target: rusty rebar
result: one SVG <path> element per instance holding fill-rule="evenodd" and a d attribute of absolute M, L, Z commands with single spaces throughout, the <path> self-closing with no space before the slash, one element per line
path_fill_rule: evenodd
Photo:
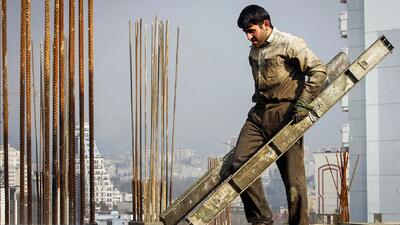
<path fill-rule="evenodd" d="M 84 91 L 84 7 L 83 0 L 79 0 L 79 60 L 79 131 L 80 137 L 79 135 L 80 149 L 80 215 L 80 219 L 79 224 L 84 225 L 85 221 L 85 213 L 86 203 L 85 196 L 86 198 L 85 183 L 85 165 L 86 167 L 85 158 L 85 145 L 84 128 L 85 114 L 84 106 L 85 108 Z"/>
<path fill-rule="evenodd" d="M 25 64 L 26 64 L 25 70 L 26 82 L 25 86 L 26 88 L 26 143 L 27 163 L 27 221 L 28 225 L 32 225 L 32 139 L 31 132 L 32 134 L 31 127 L 31 47 L 30 10 L 30 0 L 25 1 L 26 6 L 25 11 L 26 26 L 25 28 L 26 32 L 25 47 L 26 60 Z"/>
<path fill-rule="evenodd" d="M 45 29 L 44 52 L 44 149 L 43 162 L 44 166 L 43 171 L 43 214 L 42 219 L 43 224 L 48 225 L 50 224 L 50 217 L 49 219 L 50 211 L 50 155 L 50 0 L 45 0 Z"/>
<path fill-rule="evenodd" d="M 340 222 L 349 222 L 350 218 L 349 217 L 348 196 L 347 176 L 347 170 L 348 166 L 349 154 L 346 150 L 345 152 L 341 153 L 341 164 L 339 168 L 340 168 L 341 176 L 341 184 L 340 203 L 340 211 L 339 209 L 340 215 Z"/>
<path fill-rule="evenodd" d="M 25 109 L 25 95 L 26 65 L 26 7 L 25 0 L 21 0 L 21 21 L 20 44 L 20 193 L 19 216 L 19 223 L 24 225 L 25 221 L 25 162 Z"/>
<path fill-rule="evenodd" d="M 94 42 L 93 21 L 93 0 L 88 0 L 88 53 L 89 61 L 88 59 L 89 77 L 88 83 L 89 95 L 89 137 L 90 147 L 89 151 L 90 155 L 89 159 L 90 163 L 90 213 L 89 224 L 95 224 L 95 204 L 94 181 L 94 51 L 93 46 Z"/>
<path fill-rule="evenodd" d="M 178 26 L 177 31 L 176 47 L 175 58 L 175 71 L 174 90 L 173 110 L 173 123 L 172 127 L 171 148 L 171 161 L 170 184 L 169 193 L 170 191 L 169 197 L 169 201 L 171 205 L 172 202 L 173 182 L 173 172 L 174 158 L 174 154 L 175 134 L 176 114 L 176 93 L 177 89 L 178 71 L 178 63 L 179 57 L 178 59 L 179 53 L 179 39 L 180 31 Z"/>
<path fill-rule="evenodd" d="M 68 154 L 69 166 L 68 170 L 69 174 L 69 185 L 68 189 L 69 193 L 69 224 L 76 224 L 76 183 L 75 176 L 76 178 L 75 165 L 76 160 L 75 155 L 76 151 L 75 142 L 75 0 L 69 0 L 69 51 L 68 58 L 69 80 L 69 130 L 69 149 Z"/>
<path fill-rule="evenodd" d="M 60 198 L 59 202 L 60 208 L 59 217 L 60 224 L 66 224 L 67 193 L 66 172 L 66 131 L 65 133 L 66 125 L 65 97 L 65 57 L 64 24 L 64 0 L 59 0 L 59 22 L 58 20 L 59 28 L 58 38 L 59 40 L 59 103 L 59 160 L 59 172 Z"/>
<path fill-rule="evenodd" d="M 9 183 L 9 179 L 8 146 L 8 75 L 7 52 L 7 0 L 2 0 L 2 59 L 2 70 L 3 74 L 2 79 L 3 90 L 2 96 L 3 94 L 3 113 L 2 111 L 3 119 L 3 138 L 4 166 L 4 174 L 5 196 L 5 225 L 10 225 L 10 202 Z"/>
<path fill-rule="evenodd" d="M 53 54 L 53 74 L 52 97 L 53 95 L 52 102 L 53 109 L 52 122 L 52 174 L 53 178 L 52 183 L 52 224 L 58 224 L 58 193 L 59 181 L 58 148 L 58 122 L 59 104 L 58 106 L 59 98 L 58 91 L 59 85 L 59 76 L 58 72 L 59 62 L 59 9 L 59 0 L 55 0 L 54 5 L 54 19 Z"/>

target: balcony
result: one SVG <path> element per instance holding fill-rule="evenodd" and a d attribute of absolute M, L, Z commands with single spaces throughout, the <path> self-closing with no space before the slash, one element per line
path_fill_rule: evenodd
<path fill-rule="evenodd" d="M 342 38 L 347 38 L 347 12 L 341 12 L 339 15 L 339 31 Z"/>

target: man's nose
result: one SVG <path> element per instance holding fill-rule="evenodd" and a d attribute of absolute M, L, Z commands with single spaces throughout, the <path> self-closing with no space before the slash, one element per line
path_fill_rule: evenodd
<path fill-rule="evenodd" d="M 250 33 L 246 33 L 246 36 L 248 40 L 251 40 L 253 37 L 254 36 Z"/>

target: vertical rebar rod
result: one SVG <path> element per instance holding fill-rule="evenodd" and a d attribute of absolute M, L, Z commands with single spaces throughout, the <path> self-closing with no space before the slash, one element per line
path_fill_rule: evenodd
<path fill-rule="evenodd" d="M 89 58 L 88 62 L 89 72 L 89 79 L 88 83 L 89 89 L 89 127 L 90 157 L 90 211 L 90 215 L 89 224 L 95 224 L 95 204 L 94 181 L 94 54 L 93 47 L 94 42 L 93 19 L 93 0 L 88 0 L 88 54 Z"/>
<path fill-rule="evenodd" d="M 169 200 L 170 204 L 172 203 L 173 183 L 173 174 L 174 156 L 175 152 L 174 151 L 175 137 L 175 133 L 176 113 L 176 94 L 177 90 L 178 70 L 178 63 L 179 57 L 178 59 L 179 53 L 179 39 L 180 31 L 178 26 L 177 31 L 176 47 L 175 58 L 175 72 L 174 91 L 173 110 L 173 120 L 172 131 L 171 156 L 171 160 L 170 187 L 169 192 L 170 192 L 169 196 Z"/>
<path fill-rule="evenodd" d="M 139 35 L 140 33 L 139 42 L 139 57 L 140 61 L 139 66 L 140 64 L 139 75 L 139 132 L 140 130 L 139 137 L 139 178 L 140 182 L 139 189 L 139 210 L 140 218 L 139 216 L 140 221 L 143 221 L 143 184 L 142 186 L 143 180 L 143 172 L 142 168 L 143 154 L 143 145 L 142 141 L 143 137 L 142 128 L 142 81 L 143 74 L 142 67 L 142 57 L 143 59 L 142 50 L 142 44 L 143 46 L 142 35 L 143 31 L 142 26 L 142 19 L 140 19 L 139 24 Z"/>
<path fill-rule="evenodd" d="M 160 46 L 161 40 L 160 42 L 162 32 L 160 32 L 161 28 L 161 21 L 158 27 L 157 25 L 157 31 L 159 36 L 158 39 L 157 49 L 156 58 L 157 56 L 156 63 L 156 80 L 155 78 L 156 84 L 156 94 L 155 121 L 155 168 L 156 174 L 155 172 L 156 186 L 156 192 L 158 193 L 156 196 L 156 215 L 157 219 L 160 212 L 160 189 L 159 170 L 160 168 L 158 166 L 160 161 L 159 150 L 159 117 L 160 117 L 159 113 L 160 103 L 159 105 L 160 95 L 160 75 L 161 77 L 160 64 L 161 59 L 160 50 Z"/>
<path fill-rule="evenodd" d="M 166 208 L 169 204 L 169 190 L 169 147 L 168 149 L 169 143 L 169 115 L 168 110 L 169 100 L 168 102 L 169 96 L 169 81 L 168 77 L 169 55 L 169 22 L 167 19 L 166 23 L 165 34 L 165 92 L 165 123 L 166 129 L 165 146 L 166 150 L 165 177 L 165 202 Z"/>
<path fill-rule="evenodd" d="M 3 99 L 3 113 L 2 111 L 3 119 L 3 148 L 4 156 L 3 160 L 4 164 L 4 174 L 5 196 L 5 225 L 10 225 L 10 202 L 9 183 L 9 179 L 8 146 L 8 75 L 7 52 L 7 0 L 2 0 L 2 74 L 2 83 L 3 87 L 2 91 Z"/>
<path fill-rule="evenodd" d="M 339 209 L 340 217 L 340 222 L 349 222 L 349 216 L 348 199 L 348 195 L 347 176 L 347 172 L 349 155 L 347 151 L 346 151 L 342 153 L 339 153 L 344 156 L 342 157 L 341 158 L 341 164 L 339 168 L 342 175 L 341 178 L 341 183 L 340 202 L 340 211 Z"/>
<path fill-rule="evenodd" d="M 157 100 L 156 96 L 157 64 L 157 45 L 156 47 L 157 41 L 157 16 L 155 19 L 153 26 L 153 32 L 152 39 L 153 37 L 152 50 L 152 81 L 151 79 L 152 86 L 152 90 L 151 94 L 152 104 L 151 127 L 152 143 L 151 152 L 152 156 L 151 163 L 151 167 L 152 173 L 151 171 L 152 180 L 151 178 L 152 187 L 152 191 L 151 195 L 152 199 L 152 221 L 156 221 L 157 217 L 157 211 L 156 213 L 157 208 L 156 195 L 157 188 L 156 175 L 157 172 L 156 167 L 156 157 L 157 153 L 156 148 L 156 131 L 157 133 L 156 124 L 156 114 Z"/>
<path fill-rule="evenodd" d="M 21 0 L 21 21 L 20 44 L 20 193 L 19 216 L 19 223 L 24 225 L 25 221 L 25 109 L 25 94 L 26 66 L 26 7 L 25 0 Z"/>
<path fill-rule="evenodd" d="M 144 167 L 144 174 L 146 187 L 144 189 L 144 209 L 144 214 L 145 222 L 147 222 L 147 217 L 149 213 L 149 208 L 148 210 L 149 203 L 149 199 L 148 195 L 149 191 L 148 180 L 148 171 L 147 165 L 148 161 L 147 146 L 147 26 L 145 23 L 144 34 L 144 155 L 145 153 L 144 160 L 145 160 Z"/>
<path fill-rule="evenodd" d="M 150 87 L 150 121 L 150 157 L 149 155 L 150 161 L 150 172 L 149 170 L 150 188 L 149 198 L 150 206 L 150 217 L 151 215 L 150 221 L 152 222 L 153 221 L 155 216 L 154 217 L 155 194 L 154 187 L 155 189 L 154 180 L 154 94 L 153 96 L 154 90 L 154 70 L 155 64 L 154 55 L 154 50 L 155 28 L 155 24 L 153 24 L 151 28 L 151 69 L 150 76 L 151 74 Z"/>
<path fill-rule="evenodd" d="M 140 195 L 138 182 L 139 174 L 139 140 L 138 142 L 139 134 L 138 109 L 139 108 L 138 103 L 139 103 L 138 96 L 139 70 L 139 21 L 136 21 L 135 24 L 135 193 L 136 217 L 136 221 L 139 221 L 140 207 L 140 199 L 139 201 Z"/>
<path fill-rule="evenodd" d="M 45 29 L 44 52 L 44 140 L 43 171 L 43 212 L 42 221 L 44 225 L 50 225 L 50 219 L 49 217 L 50 213 L 50 165 L 50 0 L 45 0 Z"/>
<path fill-rule="evenodd" d="M 76 180 L 75 163 L 76 159 L 75 155 L 76 153 L 75 138 L 75 0 L 69 0 L 69 52 L 68 56 L 69 82 L 69 118 L 69 148 L 68 155 L 69 164 L 68 169 L 69 185 L 68 189 L 69 193 L 69 224 L 76 224 Z"/>
<path fill-rule="evenodd" d="M 160 150 L 161 154 L 160 159 L 160 199 L 159 206 L 160 204 L 160 211 L 163 211 L 164 207 L 164 190 L 165 172 L 164 174 L 165 168 L 165 114 L 165 94 L 164 90 L 165 86 L 164 61 L 165 57 L 164 52 L 164 26 L 163 22 L 161 22 L 160 33 L 160 40 L 159 44 L 160 52 L 159 51 L 160 59 L 160 94 L 160 110 L 161 134 L 160 132 L 161 139 Z"/>
<path fill-rule="evenodd" d="M 80 137 L 79 135 L 80 151 L 80 215 L 80 219 L 79 224 L 84 225 L 85 219 L 86 197 L 85 184 L 85 165 L 86 167 L 85 158 L 85 145 L 84 128 L 85 114 L 84 106 L 85 108 L 84 91 L 84 11 L 84 7 L 83 0 L 79 0 L 79 60 L 79 131 Z"/>
<path fill-rule="evenodd" d="M 66 224 L 66 211 L 65 211 L 67 203 L 66 170 L 66 135 L 65 130 L 66 126 L 65 95 L 65 53 L 64 30 L 64 0 L 59 0 L 59 37 L 59 113 L 59 131 L 60 135 L 59 138 L 59 146 L 60 150 L 59 155 L 59 161 L 60 199 L 60 220 L 59 218 L 60 224 Z"/>
<path fill-rule="evenodd" d="M 129 79 L 130 77 L 130 104 L 131 124 L 131 142 L 132 162 L 132 175 L 131 184 L 133 201 L 132 202 L 133 216 L 134 216 L 133 220 L 136 221 L 135 214 L 136 216 L 135 209 L 136 211 L 135 198 L 134 192 L 135 190 L 135 178 L 134 180 L 135 172 L 135 165 L 134 138 L 134 114 L 133 89 L 133 84 L 132 57 L 132 30 L 131 21 L 129 21 L 129 50 L 130 74 Z"/>
<path fill-rule="evenodd" d="M 36 82 L 35 78 L 34 55 L 34 47 L 32 39 L 31 42 L 31 52 L 32 56 L 31 58 L 32 72 L 32 76 L 33 100 L 33 109 L 34 113 L 33 114 L 34 122 L 35 144 L 35 148 L 36 170 L 35 176 L 36 180 L 36 194 L 37 206 L 36 210 L 37 214 L 37 223 L 40 224 L 40 210 L 41 206 L 40 199 L 40 187 L 39 185 L 40 181 L 39 176 L 40 154 L 41 144 L 39 140 L 38 142 L 38 138 L 41 139 L 41 132 L 39 136 L 37 130 L 37 110 L 36 91 L 35 82 Z M 41 101 L 41 89 L 40 87 L 39 95 L 40 103 Z M 40 64 L 40 71 L 42 70 L 41 65 L 41 61 Z M 41 50 L 40 52 L 40 62 L 41 60 Z M 40 44 L 40 50 L 41 48 L 41 42 Z"/>
<path fill-rule="evenodd" d="M 38 217 L 38 224 L 43 224 L 42 215 L 43 217 L 43 194 L 44 190 L 43 179 L 44 163 L 45 131 L 45 108 L 44 85 L 44 44 L 41 38 L 40 40 L 40 60 L 39 83 L 40 96 L 39 107 L 40 110 L 39 115 L 39 146 L 37 174 L 38 174 L 38 197 L 37 195 L 38 207 L 37 215 Z"/>
<path fill-rule="evenodd" d="M 160 44 L 161 68 L 161 82 L 160 86 L 161 90 L 160 94 L 161 96 L 161 115 L 160 113 L 161 119 L 161 174 L 160 179 L 161 177 L 160 186 L 160 212 L 164 210 L 166 206 L 166 196 L 165 183 L 166 179 L 165 175 L 165 171 L 167 167 L 166 162 L 166 124 L 166 80 L 166 76 L 165 71 L 166 73 L 165 56 L 166 56 L 165 49 L 165 25 L 163 22 L 160 31 L 161 37 Z"/>
<path fill-rule="evenodd" d="M 31 30 L 30 25 L 31 27 L 30 16 L 30 0 L 25 1 L 26 6 L 25 10 L 26 28 L 25 26 L 26 32 L 25 46 L 26 48 L 26 66 L 25 70 L 26 82 L 25 86 L 26 88 L 26 142 L 27 164 L 27 224 L 30 225 L 32 224 L 32 139 L 31 132 L 32 134 L 31 127 Z"/>
<path fill-rule="evenodd" d="M 137 90 L 138 90 L 138 41 L 138 24 L 136 20 L 135 22 L 135 95 L 135 101 L 134 108 L 135 106 L 134 115 L 134 130 L 135 128 L 134 137 L 135 142 L 134 140 L 135 146 L 134 144 L 135 154 L 135 161 L 134 176 L 133 174 L 134 180 L 134 186 L 135 204 L 135 216 L 134 214 L 135 221 L 138 221 L 138 219 L 139 209 L 138 211 L 139 206 L 138 201 L 139 203 L 138 197 L 139 199 L 138 192 L 138 188 L 137 184 L 138 176 L 137 176 L 139 164 L 138 161 L 139 156 L 138 151 L 138 124 L 137 120 L 138 96 Z"/>
<path fill-rule="evenodd" d="M 38 171 L 37 171 L 39 179 L 38 180 L 39 191 L 38 200 L 38 224 L 42 224 L 43 223 L 42 219 L 43 211 L 43 178 L 44 158 L 44 137 L 45 133 L 44 128 L 45 130 L 45 124 L 44 120 L 45 116 L 44 114 L 45 110 L 44 95 L 44 70 L 43 72 L 44 66 L 44 52 L 42 40 L 40 42 L 40 80 L 39 78 L 40 84 L 40 139 Z"/>
<path fill-rule="evenodd" d="M 52 174 L 53 178 L 52 183 L 53 184 L 52 191 L 52 224 L 58 224 L 58 208 L 59 203 L 58 198 L 59 194 L 58 190 L 59 184 L 58 145 L 58 105 L 59 97 L 58 92 L 59 84 L 59 76 L 58 72 L 59 62 L 59 6 L 59 0 L 55 0 L 54 5 L 54 20 L 53 52 L 53 71 L 52 100 L 53 111 L 52 120 L 52 133 L 53 131 L 52 140 Z"/>

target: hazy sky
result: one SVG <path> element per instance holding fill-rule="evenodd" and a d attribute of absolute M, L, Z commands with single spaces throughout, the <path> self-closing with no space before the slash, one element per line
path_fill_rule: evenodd
<path fill-rule="evenodd" d="M 345 4 L 341 4 L 339 0 L 319 0 L 239 1 L 225 0 L 221 1 L 199 0 L 194 1 L 180 0 L 167 1 L 103 0 L 95 0 L 94 5 L 95 101 L 95 136 L 100 152 L 130 152 L 130 132 L 129 62 L 128 41 L 128 21 L 142 17 L 145 24 L 151 24 L 155 15 L 162 19 L 169 19 L 171 27 L 170 58 L 170 78 L 174 74 L 175 36 L 177 25 L 181 30 L 181 37 L 178 92 L 177 103 L 176 146 L 195 149 L 199 153 L 221 152 L 226 147 L 220 142 L 225 142 L 229 137 L 238 135 L 252 104 L 251 99 L 254 89 L 248 58 L 249 44 L 244 34 L 236 25 L 236 20 L 242 8 L 249 4 L 258 4 L 266 8 L 270 13 L 272 22 L 278 29 L 303 37 L 313 51 L 326 63 L 346 45 L 346 40 L 340 38 L 338 27 L 338 14 L 345 10 Z M 9 1 L 8 11 L 9 17 L 8 26 L 9 30 L 8 34 L 10 91 L 10 143 L 18 149 L 18 121 L 19 59 L 20 1 Z M 305 145 L 314 150 L 324 147 L 340 144 L 341 139 L 340 128 L 347 118 L 338 105 L 306 134 Z M 39 73 L 39 58 L 38 54 L 39 42 L 43 37 L 44 25 L 43 16 L 44 10 L 43 1 L 32 0 L 32 31 L 35 51 L 35 71 L 37 78 Z M 66 30 L 68 26 L 67 20 L 68 11 L 66 10 Z"/>

